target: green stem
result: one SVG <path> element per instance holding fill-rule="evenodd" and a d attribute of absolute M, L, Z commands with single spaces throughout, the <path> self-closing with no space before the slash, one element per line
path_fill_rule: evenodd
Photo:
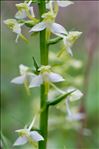
<path fill-rule="evenodd" d="M 48 111 L 47 100 L 48 96 L 46 92 L 45 85 L 41 85 L 40 93 L 41 99 L 40 107 L 41 111 L 40 116 L 40 130 L 41 134 L 44 138 L 44 141 L 40 141 L 39 144 L 39 149 L 46 149 L 47 140 L 47 136 L 48 122 Z M 48 52 L 46 40 L 46 30 L 44 30 L 40 32 L 40 53 L 41 65 L 48 65 Z M 41 22 L 42 21 L 42 17 L 41 19 L 42 14 L 46 12 L 45 4 L 45 0 L 40 0 L 39 6 L 40 18 Z"/>

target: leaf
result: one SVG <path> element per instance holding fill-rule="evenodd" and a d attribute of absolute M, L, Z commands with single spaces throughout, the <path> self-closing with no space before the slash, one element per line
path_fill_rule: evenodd
<path fill-rule="evenodd" d="M 9 143 L 8 139 L 4 136 L 2 132 L 0 132 L 1 138 L 1 147 L 3 147 L 5 149 L 10 149 L 9 144 Z"/>
<path fill-rule="evenodd" d="M 53 100 L 54 101 L 48 101 L 47 105 L 48 103 L 48 106 L 52 106 L 56 105 L 61 102 L 61 101 L 65 99 L 71 94 L 75 91 L 75 89 L 71 91 L 67 93 L 67 92 Z"/>

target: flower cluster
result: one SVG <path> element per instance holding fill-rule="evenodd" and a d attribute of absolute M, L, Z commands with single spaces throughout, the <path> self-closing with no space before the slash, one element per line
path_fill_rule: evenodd
<path fill-rule="evenodd" d="M 31 5 L 33 1 L 32 0 L 26 1 L 23 3 L 16 4 L 17 11 L 15 15 L 15 19 L 8 19 L 3 22 L 13 31 L 13 32 L 17 34 L 16 41 L 17 43 L 20 36 L 23 40 L 28 41 L 23 35 L 21 32 L 21 27 L 24 25 L 31 27 L 32 28 L 28 31 L 31 32 L 38 32 L 44 30 L 45 28 L 48 33 L 48 35 L 50 35 L 50 33 L 52 33 L 57 36 L 62 38 L 63 44 L 63 46 L 58 55 L 60 56 L 65 50 L 72 56 L 73 55 L 72 52 L 71 48 L 74 42 L 80 37 L 81 33 L 82 32 L 76 31 L 67 32 L 67 30 L 60 24 L 55 22 L 56 17 L 58 13 L 59 7 L 66 7 L 74 3 L 70 1 L 55 0 L 57 1 L 55 1 L 51 0 L 46 3 L 46 11 L 42 16 L 42 20 L 40 23 L 39 19 L 36 18 L 34 13 L 33 6 L 31 6 Z M 51 37 L 50 36 L 46 36 L 47 37 L 48 37 L 47 40 Z"/>
<path fill-rule="evenodd" d="M 15 14 L 15 18 L 13 19 L 8 19 L 3 22 L 8 26 L 9 30 L 10 29 L 15 33 L 17 34 L 16 41 L 17 42 L 18 42 L 18 38 L 20 37 L 27 42 L 28 40 L 22 35 L 21 31 L 21 27 L 25 24 L 31 24 L 33 27 L 33 23 L 34 24 L 38 22 L 38 19 L 36 19 L 34 14 L 33 7 L 30 6 L 32 2 L 32 0 L 28 1 L 28 2 L 26 1 L 23 3 L 16 4 L 17 9 L 18 9 L 17 13 Z"/>
<path fill-rule="evenodd" d="M 38 69 L 39 73 L 38 75 L 34 74 L 29 67 L 26 66 L 22 64 L 19 66 L 20 76 L 17 77 L 11 80 L 11 83 L 18 84 L 22 84 L 27 83 L 28 87 L 30 88 L 34 87 L 38 87 L 42 84 L 45 84 L 46 89 L 47 89 L 50 87 L 48 86 L 55 82 L 59 82 L 64 81 L 63 77 L 59 74 L 55 73 L 51 71 L 51 67 L 49 65 L 47 66 L 42 66 Z"/>

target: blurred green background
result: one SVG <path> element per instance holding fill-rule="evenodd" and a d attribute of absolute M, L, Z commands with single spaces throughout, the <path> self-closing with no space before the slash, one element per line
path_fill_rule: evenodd
<path fill-rule="evenodd" d="M 33 63 L 32 56 L 34 56 L 39 64 L 39 34 L 31 37 L 29 33 L 27 28 L 23 29 L 24 35 L 29 39 L 29 43 L 27 44 L 20 39 L 16 45 L 15 41 L 16 35 L 9 30 L 3 23 L 3 20 L 13 17 L 16 11 L 15 5 L 19 1 L 1 1 L 1 18 L 2 16 L 1 23 L 1 97 L 2 95 L 1 104 L 1 122 L 2 132 L 6 139 L 10 149 L 15 149 L 12 145 L 15 140 L 17 136 L 14 132 L 17 129 L 23 128 L 25 125 L 30 123 L 35 113 L 39 106 L 39 94 L 38 96 L 39 89 L 34 87 L 31 91 L 31 96 L 27 96 L 27 95 L 23 86 L 14 85 L 10 83 L 11 79 L 20 74 L 18 68 L 21 63 L 28 66 L 33 67 Z M 74 58 L 81 61 L 84 64 L 80 70 L 74 69 L 72 67 L 68 70 L 68 74 L 73 77 L 74 81 L 76 76 L 80 76 L 82 79 L 80 84 L 78 80 L 78 84 L 73 82 L 75 85 L 83 91 L 83 81 L 85 77 L 84 73 L 86 69 L 88 61 L 90 58 L 89 54 L 90 52 L 89 48 L 91 44 L 95 46 L 92 47 L 93 55 L 93 59 L 90 63 L 90 71 L 88 75 L 88 85 L 87 94 L 85 98 L 85 106 L 87 114 L 87 128 L 91 130 L 91 135 L 88 136 L 84 135 L 83 142 L 83 149 L 99 149 L 99 143 L 98 139 L 99 135 L 99 65 L 98 67 L 99 61 L 99 1 L 75 1 L 75 4 L 67 7 L 68 8 L 60 8 L 58 17 L 56 21 L 65 26 L 67 30 L 76 30 L 84 32 L 80 38 L 73 47 Z M 50 108 L 49 131 L 49 135 L 48 148 L 51 149 L 76 149 L 76 148 L 80 149 L 79 145 L 79 141 L 82 141 L 82 138 L 79 138 L 79 134 L 76 130 L 72 128 L 72 124 L 68 124 L 64 119 L 64 114 L 60 111 L 55 108 Z M 56 50 L 60 45 L 60 43 L 54 46 L 51 46 L 50 51 Z M 21 149 L 31 149 L 29 145 L 22 147 L 18 147 Z M 35 12 L 37 13 L 36 5 L 35 7 Z M 54 111 L 55 115 L 52 115 Z M 68 125 L 71 125 L 69 129 Z"/>

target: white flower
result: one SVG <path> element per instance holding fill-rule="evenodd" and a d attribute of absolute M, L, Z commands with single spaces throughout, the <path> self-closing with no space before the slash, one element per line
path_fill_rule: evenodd
<path fill-rule="evenodd" d="M 13 32 L 17 34 L 16 41 L 17 43 L 19 36 L 23 35 L 21 33 L 21 26 L 22 26 L 24 25 L 19 23 L 14 19 L 8 19 L 4 21 L 4 22 Z"/>
<path fill-rule="evenodd" d="M 32 128 L 35 120 L 33 118 L 33 120 L 29 127 L 27 128 L 16 130 L 16 132 L 17 132 L 19 136 L 15 142 L 14 145 L 15 146 L 23 145 L 27 143 L 28 142 L 32 144 L 34 144 L 34 140 L 35 142 L 42 141 L 45 139 L 36 131 L 31 131 Z"/>
<path fill-rule="evenodd" d="M 63 46 L 64 44 L 62 51 L 66 50 L 71 56 L 73 56 L 71 48 L 75 41 L 79 38 L 82 33 L 83 32 L 76 31 L 72 31 L 68 33 L 67 36 L 65 36 L 61 34 L 56 34 L 59 36 L 63 38 Z M 61 51 L 60 53 L 62 53 Z"/>
<path fill-rule="evenodd" d="M 15 16 L 16 19 L 25 19 L 26 17 L 30 17 L 28 18 L 33 17 L 34 18 L 35 17 L 33 9 L 34 8 L 29 5 L 33 2 L 30 0 L 31 1 L 27 2 L 26 1 L 23 3 L 16 4 L 16 6 L 18 10 L 18 11 Z"/>
<path fill-rule="evenodd" d="M 17 77 L 12 80 L 11 79 L 11 83 L 19 84 L 23 84 L 28 81 L 30 82 L 32 78 L 34 78 L 36 75 L 31 72 L 29 72 L 29 68 L 26 66 L 22 64 L 20 65 L 19 66 L 20 76 Z"/>
<path fill-rule="evenodd" d="M 52 82 L 59 82 L 64 81 L 63 77 L 60 75 L 56 73 L 52 72 L 51 71 L 50 69 L 52 68 L 49 66 L 43 66 L 39 68 L 40 74 L 37 76 L 33 78 L 35 79 L 32 79 L 32 80 L 29 87 L 31 88 L 32 87 L 37 87 L 44 83 L 44 84 L 48 84 Z"/>
<path fill-rule="evenodd" d="M 21 30 L 21 26 L 25 25 L 23 23 L 19 23 L 15 20 L 17 19 L 8 19 L 3 22 L 9 27 L 7 28 L 9 28 L 15 33 L 17 34 L 16 41 L 17 44 L 18 40 L 19 36 L 20 37 L 27 42 L 27 39 L 22 35 Z"/>
<path fill-rule="evenodd" d="M 47 28 L 48 30 L 54 34 L 65 34 L 66 36 L 67 32 L 63 26 L 57 23 L 55 23 L 55 15 L 49 11 L 49 12 L 42 15 L 42 18 L 44 18 L 43 21 L 37 24 L 33 27 L 32 28 L 30 31 L 31 32 L 36 32 L 41 31 Z"/>
<path fill-rule="evenodd" d="M 31 131 L 25 128 L 25 129 L 16 130 L 17 133 L 18 131 L 19 136 L 15 142 L 14 145 L 15 146 L 23 145 L 27 143 L 27 142 L 31 142 L 30 143 L 34 144 L 34 140 L 36 142 L 44 140 L 44 138 L 36 131 Z"/>
<path fill-rule="evenodd" d="M 76 113 L 71 111 L 69 103 L 76 100 L 79 100 L 83 95 L 81 91 L 77 89 L 76 90 L 74 89 L 76 88 L 70 88 L 66 91 L 69 92 L 73 90 L 75 90 L 72 94 L 71 92 L 71 95 L 67 97 L 69 98 L 66 99 L 66 110 L 68 114 L 68 115 L 67 119 L 71 121 L 76 120 L 80 120 L 85 118 L 85 114 L 84 113 L 76 112 Z"/>

